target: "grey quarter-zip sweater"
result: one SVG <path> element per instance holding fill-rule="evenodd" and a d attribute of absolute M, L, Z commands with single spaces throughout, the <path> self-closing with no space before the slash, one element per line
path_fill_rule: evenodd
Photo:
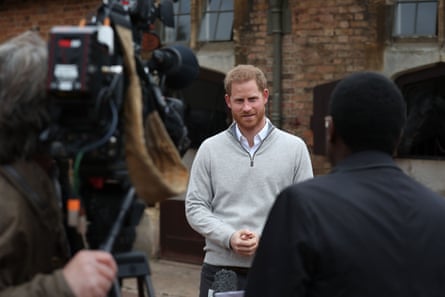
<path fill-rule="evenodd" d="M 188 222 L 193 229 L 205 237 L 205 255 L 204 262 L 212 265 L 225 266 L 250 267 L 253 258 L 236 254 L 230 249 L 230 236 L 238 230 L 246 228 L 260 235 L 271 207 L 278 193 L 289 185 L 314 177 L 309 153 L 306 145 L 301 138 L 276 128 L 268 121 L 268 132 L 256 152 L 251 156 L 236 138 L 235 123 L 227 129 L 205 140 L 199 148 L 192 165 L 189 183 L 185 201 L 185 209 Z"/>

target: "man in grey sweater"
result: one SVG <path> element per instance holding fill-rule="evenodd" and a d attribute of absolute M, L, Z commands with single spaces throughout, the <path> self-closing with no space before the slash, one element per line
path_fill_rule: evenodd
<path fill-rule="evenodd" d="M 244 290 L 247 273 L 252 261 L 268 213 L 278 193 L 288 185 L 314 177 L 308 148 L 302 139 L 276 128 L 266 117 L 265 110 L 269 94 L 264 73 L 258 68 L 251 65 L 239 65 L 227 73 L 225 80 L 225 101 L 230 110 L 234 121 L 227 130 L 205 140 L 201 145 L 192 165 L 185 205 L 187 219 L 191 227 L 206 238 L 205 256 L 201 274 L 200 297 L 207 297 L 215 279 L 215 273 L 223 269 L 228 269 L 237 273 L 237 290 Z"/>

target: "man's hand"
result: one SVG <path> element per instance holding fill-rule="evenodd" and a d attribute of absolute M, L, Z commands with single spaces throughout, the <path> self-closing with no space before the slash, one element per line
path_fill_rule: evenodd
<path fill-rule="evenodd" d="M 76 297 L 106 297 L 115 278 L 117 271 L 117 266 L 112 255 L 107 252 L 94 250 L 82 250 L 77 253 L 66 265 L 63 270 L 63 274 L 68 284 Z"/>
<path fill-rule="evenodd" d="M 248 230 L 239 230 L 232 234 L 230 241 L 230 245 L 233 251 L 238 254 L 246 256 L 250 256 L 254 254 L 258 246 L 259 238 L 257 234 Z"/>

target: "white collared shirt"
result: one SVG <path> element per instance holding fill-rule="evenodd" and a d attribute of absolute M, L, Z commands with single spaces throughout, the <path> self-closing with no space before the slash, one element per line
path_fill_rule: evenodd
<path fill-rule="evenodd" d="M 238 126 L 238 124 L 236 124 L 236 134 L 237 138 L 245 149 L 249 152 L 250 156 L 254 156 L 253 155 L 258 148 L 262 141 L 267 135 L 268 129 L 268 125 L 269 121 L 266 117 L 266 123 L 262 129 L 259 133 L 255 135 L 254 139 L 254 143 L 252 147 L 251 148 L 249 144 L 247 138 L 243 136 Z"/>

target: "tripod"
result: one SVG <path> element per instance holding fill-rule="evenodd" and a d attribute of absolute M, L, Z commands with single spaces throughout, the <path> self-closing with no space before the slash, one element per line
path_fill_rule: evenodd
<path fill-rule="evenodd" d="M 136 251 L 130 251 L 115 254 L 113 254 L 118 266 L 118 272 L 117 277 L 109 294 L 109 297 L 121 297 L 121 287 L 123 279 L 132 278 L 136 278 L 137 281 L 138 297 L 146 297 L 144 292 L 148 293 L 147 297 L 155 297 L 154 288 L 151 281 L 151 273 L 148 259 L 144 253 Z M 113 225 L 107 240 L 101 247 L 101 249 L 106 251 L 111 252 L 115 241 L 120 232 L 126 214 L 134 201 L 134 194 L 135 192 L 132 186 L 128 191 L 124 199 L 119 213 L 116 220 Z"/>
<path fill-rule="evenodd" d="M 155 297 L 154 289 L 151 280 L 151 273 L 149 263 L 144 253 L 135 251 L 130 252 L 117 254 L 116 253 L 115 258 L 118 265 L 118 274 L 117 278 L 120 286 L 122 285 L 122 281 L 127 278 L 136 278 L 137 282 L 138 297 L 145 297 L 144 285 L 148 297 Z"/>

